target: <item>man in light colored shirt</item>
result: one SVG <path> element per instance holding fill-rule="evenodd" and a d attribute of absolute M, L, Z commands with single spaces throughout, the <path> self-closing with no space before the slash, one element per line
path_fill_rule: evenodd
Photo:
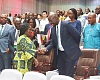
<path fill-rule="evenodd" d="M 96 14 L 94 13 L 90 13 L 88 16 L 88 20 L 89 24 L 85 27 L 83 34 L 83 36 L 84 48 L 96 49 L 100 49 L 100 24 L 96 22 Z"/>
<path fill-rule="evenodd" d="M 45 28 L 45 25 L 49 23 L 47 16 L 47 11 L 43 11 L 42 14 L 42 20 L 40 22 L 39 29 L 40 33 L 43 33 Z"/>
<path fill-rule="evenodd" d="M 98 5 L 95 10 L 96 16 L 96 22 L 98 22 L 100 18 L 100 5 Z"/>

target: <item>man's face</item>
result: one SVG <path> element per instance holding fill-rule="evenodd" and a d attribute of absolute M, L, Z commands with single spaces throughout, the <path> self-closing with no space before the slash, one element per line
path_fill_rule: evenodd
<path fill-rule="evenodd" d="M 94 24 L 96 22 L 96 18 L 91 15 L 88 15 L 88 23 L 90 24 Z"/>
<path fill-rule="evenodd" d="M 19 31 L 20 27 L 21 21 L 16 21 L 15 24 L 16 29 L 18 29 Z"/>
<path fill-rule="evenodd" d="M 97 14 L 100 14 L 100 6 L 97 6 L 95 10 L 96 15 Z"/>
<path fill-rule="evenodd" d="M 46 12 L 43 12 L 42 14 L 43 18 L 47 18 L 47 16 Z"/>
<path fill-rule="evenodd" d="M 77 14 L 78 16 L 82 14 L 80 13 L 82 13 L 80 9 L 77 9 Z"/>
<path fill-rule="evenodd" d="M 7 19 L 5 14 L 2 14 L 0 17 L 0 22 L 2 25 L 6 24 Z"/>
<path fill-rule="evenodd" d="M 59 21 L 59 17 L 57 16 L 53 17 L 50 19 L 50 23 L 53 27 L 54 26 L 58 25 Z"/>

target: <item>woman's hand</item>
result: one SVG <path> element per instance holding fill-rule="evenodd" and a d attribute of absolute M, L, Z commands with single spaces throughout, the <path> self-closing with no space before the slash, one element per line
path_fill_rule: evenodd
<path fill-rule="evenodd" d="M 39 64 L 38 60 L 35 58 L 34 61 L 35 66 L 36 68 Z"/>

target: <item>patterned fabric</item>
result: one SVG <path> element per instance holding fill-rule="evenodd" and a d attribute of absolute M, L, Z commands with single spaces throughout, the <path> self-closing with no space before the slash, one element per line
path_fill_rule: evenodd
<path fill-rule="evenodd" d="M 30 71 L 32 66 L 32 64 L 36 50 L 33 49 L 37 49 L 36 48 L 34 44 L 30 39 L 31 38 L 29 38 L 25 35 L 21 35 L 23 36 L 20 36 L 17 42 L 17 51 L 15 56 L 14 59 L 13 64 L 14 62 L 14 68 L 20 71 L 21 72 L 23 73 L 21 74 L 25 74 L 25 72 Z"/>

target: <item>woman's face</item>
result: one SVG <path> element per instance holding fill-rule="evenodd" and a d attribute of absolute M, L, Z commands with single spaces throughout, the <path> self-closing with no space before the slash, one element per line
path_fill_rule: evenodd
<path fill-rule="evenodd" d="M 29 37 L 31 36 L 32 31 L 32 27 L 30 26 L 26 32 L 25 34 Z"/>
<path fill-rule="evenodd" d="M 69 18 L 72 19 L 75 17 L 74 12 L 73 14 L 72 10 L 69 10 L 68 13 Z"/>
<path fill-rule="evenodd" d="M 34 29 L 34 22 L 31 18 L 29 21 L 30 27 L 31 25 Z"/>

